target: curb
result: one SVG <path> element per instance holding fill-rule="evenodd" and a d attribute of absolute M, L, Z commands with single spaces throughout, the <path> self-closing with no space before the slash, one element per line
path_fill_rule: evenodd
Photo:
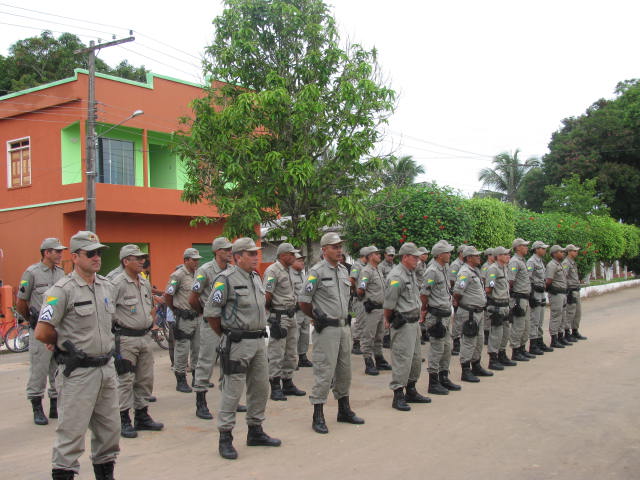
<path fill-rule="evenodd" d="M 581 289 L 580 294 L 581 298 L 588 298 L 598 296 L 616 291 L 621 289 L 640 286 L 640 280 L 636 279 L 634 280 L 630 280 L 601 285 L 593 286 L 588 286 Z"/>

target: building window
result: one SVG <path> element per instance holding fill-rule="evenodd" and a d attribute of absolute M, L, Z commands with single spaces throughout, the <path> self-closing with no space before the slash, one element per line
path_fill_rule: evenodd
<path fill-rule="evenodd" d="M 17 188 L 31 185 L 31 172 L 30 149 L 30 138 L 25 138 L 8 142 L 8 167 L 9 173 L 8 178 L 9 188 Z"/>
<path fill-rule="evenodd" d="M 98 182 L 103 183 L 125 185 L 134 185 L 135 181 L 135 171 L 134 142 L 125 141 L 107 138 L 99 138 L 98 143 Z"/>

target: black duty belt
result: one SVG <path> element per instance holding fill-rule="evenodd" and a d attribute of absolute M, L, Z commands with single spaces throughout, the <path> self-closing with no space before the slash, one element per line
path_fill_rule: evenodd
<path fill-rule="evenodd" d="M 115 324 L 113 331 L 114 334 L 124 336 L 141 337 L 147 334 L 150 328 L 139 330 L 129 328 L 120 326 Z"/>
<path fill-rule="evenodd" d="M 580 290 L 580 287 L 576 287 L 578 288 L 569 288 L 567 289 L 567 293 L 569 293 L 576 292 Z"/>
<path fill-rule="evenodd" d="M 466 311 L 476 313 L 480 313 L 484 311 L 484 307 L 471 307 L 460 305 L 459 304 L 459 308 L 461 308 Z"/>
<path fill-rule="evenodd" d="M 286 315 L 291 317 L 295 316 L 296 308 L 297 307 L 293 306 L 288 309 L 284 310 L 280 309 L 270 309 L 270 312 L 273 313 L 282 315 Z"/>
<path fill-rule="evenodd" d="M 174 306 L 173 311 L 175 317 L 188 320 L 198 318 L 196 317 L 200 315 L 195 311 L 193 310 L 182 309 L 175 307 Z"/>
<path fill-rule="evenodd" d="M 549 292 L 553 294 L 565 294 L 567 293 L 567 289 L 559 288 L 551 286 L 549 288 Z"/>
<path fill-rule="evenodd" d="M 533 290 L 538 293 L 543 293 L 545 290 L 544 286 L 533 285 Z"/>
<path fill-rule="evenodd" d="M 527 294 L 515 292 L 511 292 L 510 296 L 513 298 L 520 299 L 527 299 L 527 301 L 530 297 L 530 294 Z"/>
<path fill-rule="evenodd" d="M 105 365 L 113 358 L 114 352 L 112 351 L 107 354 L 96 356 L 87 356 L 81 359 L 78 359 L 75 367 L 84 368 L 96 367 L 100 367 Z M 67 358 L 71 355 L 66 352 L 58 351 L 55 355 L 55 359 L 58 364 L 67 364 Z"/>
<path fill-rule="evenodd" d="M 407 323 L 414 323 L 418 322 L 419 318 L 420 317 L 408 317 L 406 316 L 404 317 Z"/>
<path fill-rule="evenodd" d="M 496 306 L 497 307 L 509 307 L 509 302 L 507 301 L 499 301 L 495 300 L 490 297 L 487 297 L 487 301 L 488 305 Z"/>
<path fill-rule="evenodd" d="M 427 310 L 430 314 L 439 318 L 445 318 L 450 317 L 451 313 L 450 307 L 449 309 L 443 309 L 441 308 L 428 306 Z"/>
<path fill-rule="evenodd" d="M 255 339 L 264 338 L 268 337 L 267 331 L 266 329 L 260 330 L 249 330 L 229 329 L 223 328 L 223 333 L 235 338 L 240 339 Z"/>

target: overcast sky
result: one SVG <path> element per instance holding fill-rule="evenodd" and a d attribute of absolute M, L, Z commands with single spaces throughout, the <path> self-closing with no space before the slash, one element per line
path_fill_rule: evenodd
<path fill-rule="evenodd" d="M 425 1 L 336 0 L 331 3 L 343 38 L 378 49 L 381 66 L 393 88 L 399 93 L 398 108 L 390 120 L 382 150 L 392 149 L 399 155 L 412 155 L 427 171 L 419 180 L 434 180 L 470 194 L 479 189 L 478 170 L 491 164 L 491 157 L 503 151 L 521 150 L 521 159 L 545 154 L 551 134 L 560 126 L 562 118 L 579 115 L 598 98 L 612 98 L 616 82 L 640 76 L 637 62 L 639 1 L 541 0 L 534 2 L 503 0 L 441 2 Z M 112 34 L 121 39 L 132 29 L 137 41 L 103 50 L 99 57 L 114 67 L 122 58 L 137 66 L 142 64 L 153 72 L 195 82 L 202 81 L 199 57 L 213 37 L 212 19 L 223 10 L 220 0 L 192 0 L 164 5 L 160 2 L 111 0 L 107 3 L 79 1 L 9 0 L 0 4 L 0 54 L 6 55 L 11 44 L 20 39 L 39 34 L 41 29 L 50 28 L 56 36 L 65 31 L 77 34 L 85 44 L 92 39 L 110 40 Z"/>

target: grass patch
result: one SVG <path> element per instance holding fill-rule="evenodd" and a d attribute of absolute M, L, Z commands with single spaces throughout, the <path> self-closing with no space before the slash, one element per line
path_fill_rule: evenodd
<path fill-rule="evenodd" d="M 623 278 L 616 278 L 609 280 L 600 279 L 596 280 L 592 280 L 587 286 L 594 286 L 621 282 L 629 280 L 633 280 L 637 278 L 631 277 L 627 278 L 621 277 Z"/>

